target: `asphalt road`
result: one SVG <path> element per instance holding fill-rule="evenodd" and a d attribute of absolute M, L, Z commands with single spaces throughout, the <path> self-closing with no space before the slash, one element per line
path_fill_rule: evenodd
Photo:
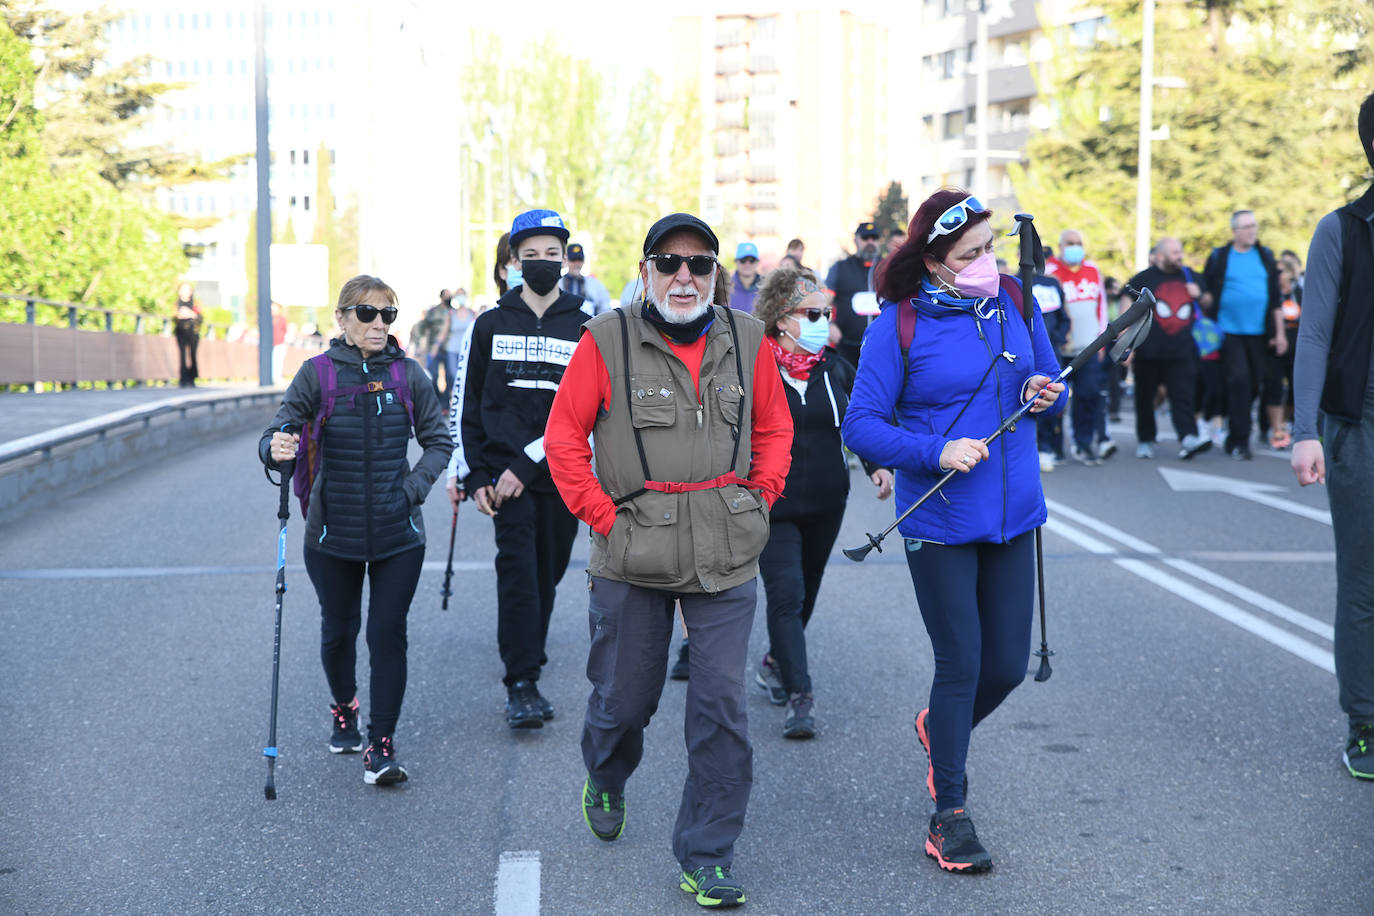
<path fill-rule="evenodd" d="M 543 731 L 512 733 L 503 725 L 489 522 L 466 507 L 460 519 L 454 603 L 439 611 L 449 515 L 437 488 L 426 509 L 429 557 L 410 620 L 410 682 L 396 741 L 412 780 L 387 791 L 363 785 L 360 757 L 327 754 L 328 698 L 319 664 L 316 601 L 300 563 L 300 519 L 291 519 L 275 803 L 263 800 L 272 638 L 275 495 L 254 459 L 255 436 L 237 436 L 142 470 L 7 527 L 0 541 L 0 668 L 4 673 L 0 800 L 0 913 L 332 913 L 356 909 L 418 913 L 540 912 L 550 914 L 699 912 L 678 884 L 668 837 L 686 767 L 680 729 L 684 684 L 669 682 L 648 736 L 645 761 L 628 788 L 629 820 L 624 838 L 608 845 L 592 838 L 581 818 L 580 712 L 586 697 L 585 541 L 580 539 L 553 618 L 543 687 L 559 713 Z M 947 876 L 921 853 L 929 807 L 912 719 L 927 693 L 933 666 L 899 544 L 859 566 L 834 553 L 809 636 L 820 736 L 806 743 L 781 738 L 782 712 L 750 688 L 756 783 L 735 866 L 753 913 L 1370 913 L 1374 889 L 1374 785 L 1354 782 L 1339 763 L 1344 726 L 1329 665 L 1335 565 L 1321 490 L 1298 491 L 1285 460 L 1262 454 L 1243 464 L 1211 452 L 1185 465 L 1164 448 L 1155 462 L 1136 461 L 1122 432 L 1123 454 L 1096 468 L 1065 466 L 1044 477 L 1054 520 L 1045 535 L 1053 679 L 1024 685 L 976 732 L 970 756 L 970 809 L 997 866 L 987 876 Z M 858 474 L 840 546 L 856 544 L 893 517 Z M 1160 468 L 1216 475 L 1231 491 L 1175 492 Z M 766 629 L 759 608 L 750 655 L 762 656 Z"/>

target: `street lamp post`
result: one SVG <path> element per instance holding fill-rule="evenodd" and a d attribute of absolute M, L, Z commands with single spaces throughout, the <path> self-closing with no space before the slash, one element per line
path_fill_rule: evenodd
<path fill-rule="evenodd" d="M 254 7 L 255 65 L 256 169 L 257 224 L 256 241 L 259 374 L 261 386 L 273 385 L 272 358 L 273 339 L 270 282 L 270 254 L 271 232 L 269 119 L 266 66 L 264 0 L 256 0 Z"/>
<path fill-rule="evenodd" d="M 1155 0 L 1145 0 L 1142 41 L 1137 198 L 1136 204 L 1135 267 L 1142 270 L 1148 261 L 1152 192 L 1151 185 L 1153 120 L 1152 97 L 1154 83 L 1153 68 Z"/>

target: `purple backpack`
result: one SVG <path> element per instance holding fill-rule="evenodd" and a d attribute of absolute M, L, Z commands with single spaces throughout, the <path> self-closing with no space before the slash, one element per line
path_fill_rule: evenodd
<path fill-rule="evenodd" d="M 314 366 L 320 386 L 320 410 L 314 419 L 305 423 L 301 433 L 302 447 L 298 452 L 293 477 L 293 490 L 298 498 L 303 517 L 308 514 L 309 497 L 316 477 L 322 464 L 322 437 L 324 425 L 334 411 L 336 403 L 341 398 L 355 404 L 358 395 L 394 390 L 405 407 L 413 436 L 415 419 L 411 394 L 406 375 L 403 358 L 390 363 L 390 381 L 373 381 L 339 389 L 335 363 L 325 354 L 320 354 L 307 361 Z"/>

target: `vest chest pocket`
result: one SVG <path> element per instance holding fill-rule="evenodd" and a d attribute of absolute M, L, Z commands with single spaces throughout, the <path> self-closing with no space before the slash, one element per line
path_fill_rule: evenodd
<path fill-rule="evenodd" d="M 740 423 L 743 388 L 735 377 L 719 377 L 712 382 L 711 389 L 720 415 L 729 426 L 738 427 Z"/>
<path fill-rule="evenodd" d="M 630 395 L 631 417 L 633 426 L 640 429 L 670 427 L 676 423 L 679 394 L 676 390 L 676 382 L 670 377 L 644 377 L 632 376 Z"/>

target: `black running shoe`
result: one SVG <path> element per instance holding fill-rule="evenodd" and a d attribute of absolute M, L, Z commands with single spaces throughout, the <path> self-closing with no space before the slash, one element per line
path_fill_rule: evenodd
<path fill-rule="evenodd" d="M 777 706 L 786 705 L 788 698 L 788 693 L 782 682 L 779 669 L 776 662 L 771 656 L 766 654 L 761 661 L 756 676 L 756 683 L 768 694 L 770 703 Z"/>
<path fill-rule="evenodd" d="M 626 819 L 626 810 L 623 792 L 598 791 L 588 777 L 584 785 L 582 803 L 584 819 L 595 836 L 604 841 L 616 840 L 623 832 Z"/>
<path fill-rule="evenodd" d="M 816 733 L 814 714 L 814 696 L 811 692 L 799 693 L 790 694 L 788 702 L 788 711 L 783 728 L 784 738 L 804 739 L 813 737 Z"/>
<path fill-rule="evenodd" d="M 535 683 L 535 692 L 536 704 L 540 712 L 541 720 L 548 721 L 554 719 L 554 710 L 550 701 L 539 692 Z"/>
<path fill-rule="evenodd" d="M 670 679 L 679 681 L 688 680 L 690 675 L 689 656 L 689 641 L 685 638 L 681 644 L 676 662 L 672 666 L 669 675 Z"/>
<path fill-rule="evenodd" d="M 744 888 L 731 876 L 730 868 L 723 866 L 703 866 L 682 874 L 680 884 L 682 890 L 695 895 L 697 904 L 704 907 L 732 907 L 744 904 L 746 900 Z"/>
<path fill-rule="evenodd" d="M 398 761 L 391 736 L 384 736 L 371 742 L 363 758 L 365 783 L 369 785 L 390 785 L 408 780 L 408 773 Z"/>
<path fill-rule="evenodd" d="M 1359 779 L 1374 780 L 1374 724 L 1365 723 L 1351 726 L 1343 759 L 1348 770 L 1352 776 Z"/>
<path fill-rule="evenodd" d="M 364 741 L 357 726 L 358 716 L 358 703 L 356 697 L 348 707 L 332 703 L 330 707 L 332 719 L 332 734 L 329 747 L 330 752 L 336 754 L 355 753 L 364 749 Z"/>
<path fill-rule="evenodd" d="M 512 685 L 508 690 L 508 696 L 505 708 L 505 716 L 508 726 L 513 729 L 521 729 L 542 728 L 544 717 L 538 701 L 539 693 L 533 681 L 521 680 Z"/>
<path fill-rule="evenodd" d="M 935 859 L 942 869 L 953 872 L 968 873 L 984 872 L 992 868 L 992 860 L 978 839 L 970 817 L 965 808 L 956 808 L 938 812 L 931 817 L 925 847 L 926 854 Z"/>

